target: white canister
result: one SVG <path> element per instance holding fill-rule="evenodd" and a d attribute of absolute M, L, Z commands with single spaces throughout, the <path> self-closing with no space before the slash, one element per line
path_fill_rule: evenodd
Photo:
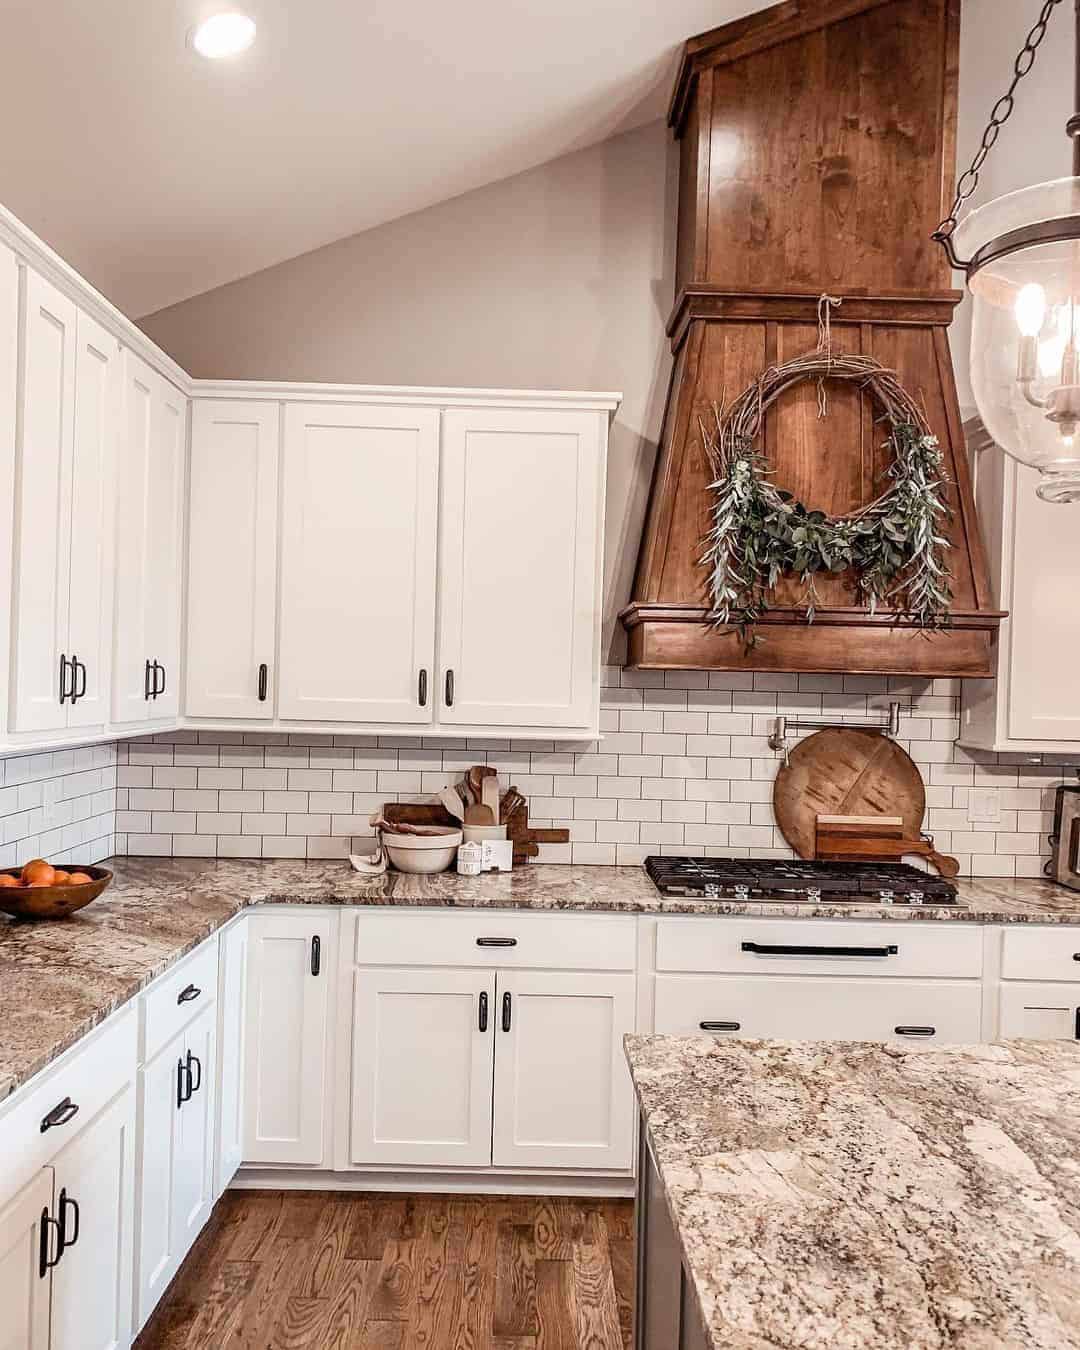
<path fill-rule="evenodd" d="M 479 875 L 482 869 L 483 847 L 480 843 L 468 841 L 462 844 L 459 848 L 457 854 L 457 872 L 462 875 L 472 876 Z"/>

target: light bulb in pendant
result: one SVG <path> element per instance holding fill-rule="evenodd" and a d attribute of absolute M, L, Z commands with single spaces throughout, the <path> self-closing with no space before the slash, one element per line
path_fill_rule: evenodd
<path fill-rule="evenodd" d="M 1022 287 L 1017 296 L 1014 309 L 1015 318 L 1021 335 L 1025 337 L 1036 337 L 1043 326 L 1046 313 L 1046 298 L 1044 289 L 1039 283 L 1029 283 Z"/>

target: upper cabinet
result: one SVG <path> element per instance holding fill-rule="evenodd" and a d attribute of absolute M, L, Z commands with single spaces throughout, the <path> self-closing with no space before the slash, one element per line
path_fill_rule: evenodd
<path fill-rule="evenodd" d="M 960 744 L 987 750 L 1020 753 L 1075 753 L 1080 745 L 1080 709 L 1076 697 L 1075 670 L 1080 657 L 1080 616 L 1075 603 L 1075 588 L 1080 579 L 1074 514 L 1069 508 L 1041 501 L 1036 495 L 1037 472 L 1001 454 L 976 418 L 964 425 L 976 464 L 976 497 L 988 552 L 995 598 L 1008 617 L 1002 621 L 997 647 L 997 679 L 984 682 L 967 681 L 963 687 Z"/>

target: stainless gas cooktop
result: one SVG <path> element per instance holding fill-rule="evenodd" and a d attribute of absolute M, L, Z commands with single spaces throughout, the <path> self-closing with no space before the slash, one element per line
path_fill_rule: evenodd
<path fill-rule="evenodd" d="M 788 860 L 741 858 L 690 858 L 649 856 L 644 867 L 662 895 L 741 900 L 818 903 L 868 903 L 942 906 L 958 904 L 956 888 L 945 880 L 903 863 L 842 863 L 800 859 Z"/>

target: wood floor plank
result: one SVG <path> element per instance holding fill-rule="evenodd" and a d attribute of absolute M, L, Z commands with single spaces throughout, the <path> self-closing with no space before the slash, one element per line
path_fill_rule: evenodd
<path fill-rule="evenodd" d="M 186 1345 L 194 1350 L 211 1345 L 224 1345 L 242 1321 L 247 1300 L 258 1274 L 258 1265 L 250 1262 L 224 1262 L 206 1293 L 201 1297 L 198 1312 L 189 1329 Z"/>
<path fill-rule="evenodd" d="M 368 1313 L 368 1321 L 390 1321 L 408 1323 L 416 1286 L 416 1252 L 417 1238 L 393 1239 L 385 1245 L 383 1256 Z"/>
<path fill-rule="evenodd" d="M 322 1350 L 354 1350 L 361 1345 L 361 1338 L 372 1291 L 378 1275 L 378 1263 L 370 1261 L 345 1261 L 346 1276 L 339 1286 L 327 1319 Z"/>
<path fill-rule="evenodd" d="M 460 1222 L 452 1229 L 449 1203 L 433 1198 L 426 1215 L 426 1220 L 417 1251 L 417 1286 L 408 1335 L 408 1345 L 436 1350 L 445 1343 L 455 1320 L 460 1291 L 453 1262 L 459 1262 L 464 1253 L 464 1227 Z"/>
<path fill-rule="evenodd" d="M 622 1339 L 606 1230 L 598 1210 L 586 1211 L 585 1237 L 575 1245 L 573 1260 L 579 1350 L 622 1350 Z"/>
<path fill-rule="evenodd" d="M 226 1248 L 227 1256 L 230 1260 L 259 1260 L 278 1235 L 278 1225 L 285 1197 L 282 1192 L 243 1192 L 246 1203 L 239 1210 L 239 1220 L 229 1228 L 230 1239 Z"/>
<path fill-rule="evenodd" d="M 537 1328 L 535 1273 L 534 1228 L 532 1224 L 499 1222 L 497 1231 L 495 1269 L 495 1294 L 492 1331 L 495 1336 L 522 1337 L 536 1334 Z"/>
<path fill-rule="evenodd" d="M 619 1323 L 625 1350 L 632 1345 L 633 1329 L 635 1278 L 635 1249 L 633 1240 L 609 1237 L 608 1251 L 615 1291 Z"/>
<path fill-rule="evenodd" d="M 485 1221 L 486 1209 L 482 1206 L 474 1204 L 462 1207 L 468 1225 L 464 1259 L 461 1266 L 461 1294 L 458 1320 L 450 1350 L 490 1350 L 494 1295 L 495 1224 Z"/>
<path fill-rule="evenodd" d="M 573 1266 L 571 1262 L 559 1260 L 537 1260 L 535 1267 L 538 1330 L 537 1339 L 537 1350 L 578 1350 L 576 1304 Z"/>
<path fill-rule="evenodd" d="M 584 1227 L 584 1216 L 582 1207 L 579 1203 L 564 1199 L 544 1197 L 535 1201 L 533 1219 L 537 1259 L 556 1260 L 572 1260 L 574 1243 L 581 1239 Z"/>

